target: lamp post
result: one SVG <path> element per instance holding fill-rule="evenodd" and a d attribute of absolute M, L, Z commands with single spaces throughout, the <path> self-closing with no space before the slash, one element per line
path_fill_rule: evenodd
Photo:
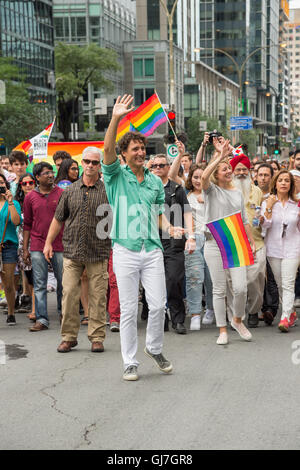
<path fill-rule="evenodd" d="M 175 0 L 172 6 L 171 13 L 168 9 L 166 0 L 160 0 L 160 4 L 161 4 L 165 12 L 166 16 L 168 20 L 169 30 L 168 37 L 169 35 L 169 57 L 170 79 L 170 109 L 175 110 L 175 86 L 174 63 L 174 52 L 173 29 L 173 23 L 174 15 L 178 0 Z"/>
<path fill-rule="evenodd" d="M 282 44 L 271 45 L 259 47 L 257 48 L 248 55 L 246 57 L 242 64 L 240 66 L 238 63 L 231 54 L 228 53 L 228 52 L 218 48 L 202 48 L 202 47 L 194 49 L 195 52 L 199 52 L 202 50 L 213 50 L 217 52 L 219 52 L 225 55 L 232 61 L 235 66 L 237 72 L 239 85 L 240 87 L 240 109 L 239 111 L 241 115 L 242 113 L 242 105 L 243 83 L 243 74 L 245 67 L 247 63 L 250 59 L 252 57 L 258 52 L 261 50 L 266 49 L 272 47 L 286 47 L 286 44 L 282 43 Z"/>

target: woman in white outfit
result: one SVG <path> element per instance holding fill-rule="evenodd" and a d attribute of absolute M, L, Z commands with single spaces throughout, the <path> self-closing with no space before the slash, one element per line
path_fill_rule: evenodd
<path fill-rule="evenodd" d="M 294 326 L 297 319 L 296 311 L 294 311 L 295 289 L 295 280 L 300 262 L 300 211 L 295 192 L 294 176 L 286 170 L 281 170 L 273 178 L 269 197 L 262 205 L 262 215 L 264 219 L 262 227 L 267 230 L 265 238 L 267 257 L 270 264 L 278 287 L 282 310 L 281 320 L 278 326 L 282 332 L 288 332 L 290 327 Z"/>
<path fill-rule="evenodd" d="M 221 254 L 217 244 L 207 228 L 206 231 L 206 241 L 204 249 L 204 254 L 210 273 L 213 285 L 213 302 L 217 325 L 220 329 L 220 334 L 216 344 L 223 345 L 228 344 L 228 339 L 226 315 L 226 302 L 227 286 L 226 281 L 229 275 L 231 280 L 233 292 L 232 307 L 234 314 L 231 325 L 245 341 L 250 341 L 253 337 L 241 320 L 245 313 L 247 294 L 247 288 L 246 267 L 239 267 L 224 269 Z M 250 227 L 247 217 L 242 193 L 233 186 L 232 181 L 232 168 L 226 156 L 231 152 L 229 141 L 226 141 L 220 148 L 220 152 L 216 158 L 212 161 L 204 171 L 202 177 L 202 187 L 205 205 L 205 222 L 208 223 L 231 215 L 240 212 L 245 229 L 247 235 L 254 255 L 255 255 L 255 246 Z"/>

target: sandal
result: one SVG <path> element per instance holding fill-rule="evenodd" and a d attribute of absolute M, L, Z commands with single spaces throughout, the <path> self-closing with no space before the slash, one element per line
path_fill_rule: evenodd
<path fill-rule="evenodd" d="M 31 321 L 35 322 L 36 321 L 36 317 L 34 313 L 31 313 L 27 315 L 27 318 Z"/>
<path fill-rule="evenodd" d="M 81 325 L 88 325 L 88 319 L 89 321 L 88 317 L 83 317 L 81 321 Z"/>

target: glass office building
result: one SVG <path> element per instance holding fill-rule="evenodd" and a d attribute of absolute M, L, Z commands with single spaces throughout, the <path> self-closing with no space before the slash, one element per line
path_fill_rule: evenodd
<path fill-rule="evenodd" d="M 55 112 L 54 52 L 53 22 L 52 1 L 46 0 L 7 1 L 1 0 L 0 5 L 0 52 L 3 57 L 12 57 L 15 63 L 25 75 L 31 97 L 33 102 L 43 105 L 46 113 L 53 119 Z"/>

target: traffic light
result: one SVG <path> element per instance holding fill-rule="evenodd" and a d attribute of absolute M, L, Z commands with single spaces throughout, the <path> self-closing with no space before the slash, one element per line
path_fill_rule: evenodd
<path fill-rule="evenodd" d="M 275 145 L 274 153 L 277 157 L 280 153 L 280 150 L 279 145 L 277 142 Z"/>
<path fill-rule="evenodd" d="M 176 134 L 176 115 L 175 111 L 170 111 L 168 112 L 169 126 L 169 133 L 170 137 L 172 135 L 173 137 L 175 132 Z M 172 130 L 173 128 L 173 132 Z"/>

